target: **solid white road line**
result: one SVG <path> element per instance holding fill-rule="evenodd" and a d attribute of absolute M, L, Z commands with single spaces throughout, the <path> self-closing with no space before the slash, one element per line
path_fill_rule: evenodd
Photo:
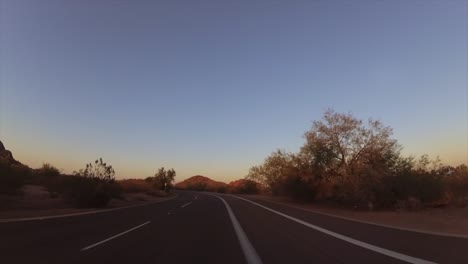
<path fill-rule="evenodd" d="M 171 200 L 179 196 L 176 193 L 173 197 L 162 200 L 155 201 L 141 204 L 125 206 L 121 207 L 107 209 L 90 211 L 85 212 L 68 214 L 56 215 L 47 216 L 31 217 L 22 218 L 0 219 L 0 223 L 19 222 L 25 221 L 42 220 L 52 219 L 56 218 L 60 218 L 76 216 L 92 214 L 100 213 L 119 210 L 130 208 L 143 206 L 156 203 L 167 201 Z"/>
<path fill-rule="evenodd" d="M 313 213 L 327 216 L 359 223 L 367 224 L 382 227 L 394 229 L 419 233 L 432 235 L 441 236 L 461 238 L 468 238 L 468 235 L 451 233 L 431 231 L 419 229 L 412 228 L 408 228 L 397 226 L 378 223 L 362 220 L 341 216 L 334 214 L 321 212 L 316 210 L 304 208 L 279 202 L 271 201 L 265 199 L 259 198 L 255 198 L 264 202 L 276 204 L 304 211 L 312 212 Z"/>
<path fill-rule="evenodd" d="M 189 205 L 193 202 L 189 202 L 181 206 L 181 208 L 185 208 L 184 207 Z"/>
<path fill-rule="evenodd" d="M 232 223 L 237 236 L 246 259 L 247 263 L 252 264 L 262 264 L 262 262 L 256 251 L 243 230 L 241 226 L 230 207 L 226 201 L 222 198 L 221 197 L 216 195 L 208 194 L 216 197 L 220 199 L 224 204 L 227 210 L 229 216 Z"/>
<path fill-rule="evenodd" d="M 148 221 L 142 224 L 132 228 L 123 232 L 113 236 L 101 241 L 86 247 L 81 249 L 80 251 L 85 251 L 97 246 L 104 243 L 116 238 L 132 231 L 150 223 L 152 221 Z"/>
<path fill-rule="evenodd" d="M 237 198 L 253 204 L 262 208 L 291 220 L 318 231 L 334 237 L 347 242 L 387 256 L 403 261 L 410 263 L 419 264 L 431 264 L 435 263 L 418 258 L 406 255 L 393 251 L 389 250 L 376 246 L 351 238 L 334 232 L 309 223 L 296 218 L 285 214 L 270 208 L 249 200 L 238 196 L 232 196 Z"/>

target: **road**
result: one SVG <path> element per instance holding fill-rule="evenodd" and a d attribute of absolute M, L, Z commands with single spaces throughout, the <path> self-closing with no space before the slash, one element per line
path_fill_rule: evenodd
<path fill-rule="evenodd" d="M 399 230 L 341 219 L 260 200 L 248 200 L 234 196 L 183 191 L 178 191 L 175 198 L 158 203 L 92 214 L 39 220 L 4 222 L 0 223 L 0 263 L 150 263 L 432 263 L 468 263 L 468 239 Z"/>

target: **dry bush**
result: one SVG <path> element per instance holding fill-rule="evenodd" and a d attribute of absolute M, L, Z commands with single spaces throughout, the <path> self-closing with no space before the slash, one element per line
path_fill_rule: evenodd
<path fill-rule="evenodd" d="M 258 183 L 252 180 L 245 179 L 241 179 L 239 180 L 233 181 L 229 183 L 227 190 L 231 193 L 250 194 L 255 194 L 259 193 L 260 188 Z"/>
<path fill-rule="evenodd" d="M 20 164 L 11 164 L 7 162 L 0 159 L 0 194 L 13 195 L 17 194 L 22 186 L 30 179 L 32 174 L 32 170 L 28 167 L 24 165 Z"/>
<path fill-rule="evenodd" d="M 116 182 L 121 186 L 123 192 L 128 193 L 149 193 L 153 191 L 152 185 L 149 182 L 142 179 L 126 179 L 124 180 L 120 180 Z"/>
<path fill-rule="evenodd" d="M 463 207 L 468 205 L 468 166 L 464 165 L 460 165 L 455 168 L 450 168 L 449 172 L 445 175 L 444 181 L 446 185 L 446 195 L 449 201 L 455 204 Z"/>

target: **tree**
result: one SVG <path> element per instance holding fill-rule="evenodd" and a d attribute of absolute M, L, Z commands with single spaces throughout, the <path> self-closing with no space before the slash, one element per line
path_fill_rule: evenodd
<path fill-rule="evenodd" d="M 312 128 L 304 134 L 306 141 L 298 153 L 288 153 L 278 150 L 269 155 L 261 165 L 251 167 L 246 178 L 258 182 L 274 195 L 282 195 L 299 200 L 329 199 L 355 206 L 372 209 L 374 206 L 416 209 L 426 205 L 439 205 L 451 201 L 461 205 L 468 205 L 468 167 L 464 165 L 453 167 L 443 165 L 438 157 L 432 161 L 426 154 L 418 158 L 401 156 L 401 146 L 392 137 L 392 129 L 377 120 L 369 119 L 366 123 L 350 114 L 337 113 L 328 109 L 321 120 L 313 122 Z"/>
<path fill-rule="evenodd" d="M 366 124 L 351 114 L 337 113 L 333 110 L 326 110 L 322 121 L 314 121 L 311 129 L 305 133 L 306 144 L 301 148 L 301 154 L 307 164 L 315 173 L 318 177 L 336 185 L 339 189 L 340 194 L 347 199 L 351 197 L 358 198 L 372 199 L 372 188 L 380 178 L 388 173 L 392 164 L 399 156 L 400 147 L 395 140 L 391 138 L 392 129 L 377 120 L 369 119 Z"/>
<path fill-rule="evenodd" d="M 154 186 L 158 189 L 166 191 L 172 188 L 172 183 L 174 182 L 176 174 L 175 170 L 172 168 L 166 171 L 164 167 L 160 167 L 153 178 Z"/>
<path fill-rule="evenodd" d="M 317 182 L 314 173 L 304 160 L 304 156 L 292 153 L 288 153 L 278 150 L 267 157 L 262 165 L 252 167 L 249 172 L 246 179 L 251 180 L 255 180 L 261 184 L 274 195 L 283 195 L 292 197 L 298 200 L 312 200 L 316 194 L 316 190 Z"/>
<path fill-rule="evenodd" d="M 288 169 L 292 168 L 292 156 L 293 154 L 285 152 L 281 150 L 278 150 L 270 154 L 265 160 L 263 164 L 258 166 L 254 166 L 250 168 L 249 172 L 246 178 L 248 179 L 257 181 L 265 187 L 269 189 L 275 194 L 281 177 L 285 174 Z"/>
<path fill-rule="evenodd" d="M 248 194 L 255 194 L 259 192 L 258 183 L 257 181 L 246 179 L 238 179 L 240 180 L 233 181 L 229 183 L 228 188 L 229 192 L 235 193 Z"/>
<path fill-rule="evenodd" d="M 86 164 L 86 168 L 85 169 L 81 169 L 77 172 L 76 170 L 73 174 L 75 174 L 73 175 L 89 178 L 101 180 L 109 182 L 113 182 L 115 179 L 115 172 L 111 165 L 108 165 L 100 158 L 95 160 L 94 165 L 92 163 Z"/>

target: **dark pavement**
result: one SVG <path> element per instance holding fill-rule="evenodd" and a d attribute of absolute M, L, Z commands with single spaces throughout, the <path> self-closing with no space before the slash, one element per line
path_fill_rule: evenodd
<path fill-rule="evenodd" d="M 0 263 L 184 263 L 248 263 L 246 257 L 225 205 L 219 198 L 205 193 L 178 191 L 176 198 L 158 203 L 112 211 L 77 216 L 39 220 L 0 223 Z M 299 220 L 295 221 L 251 203 L 232 196 L 216 194 L 227 202 L 258 256 L 265 263 L 424 263 L 424 260 L 439 263 L 468 263 L 468 239 L 432 235 L 399 230 L 349 221 L 259 200 L 252 201 Z M 378 250 L 369 249 L 306 226 L 297 221 L 302 221 L 370 245 Z M 381 253 L 379 248 L 400 254 L 401 258 L 392 257 Z M 93 245 L 89 250 L 82 250 Z"/>

